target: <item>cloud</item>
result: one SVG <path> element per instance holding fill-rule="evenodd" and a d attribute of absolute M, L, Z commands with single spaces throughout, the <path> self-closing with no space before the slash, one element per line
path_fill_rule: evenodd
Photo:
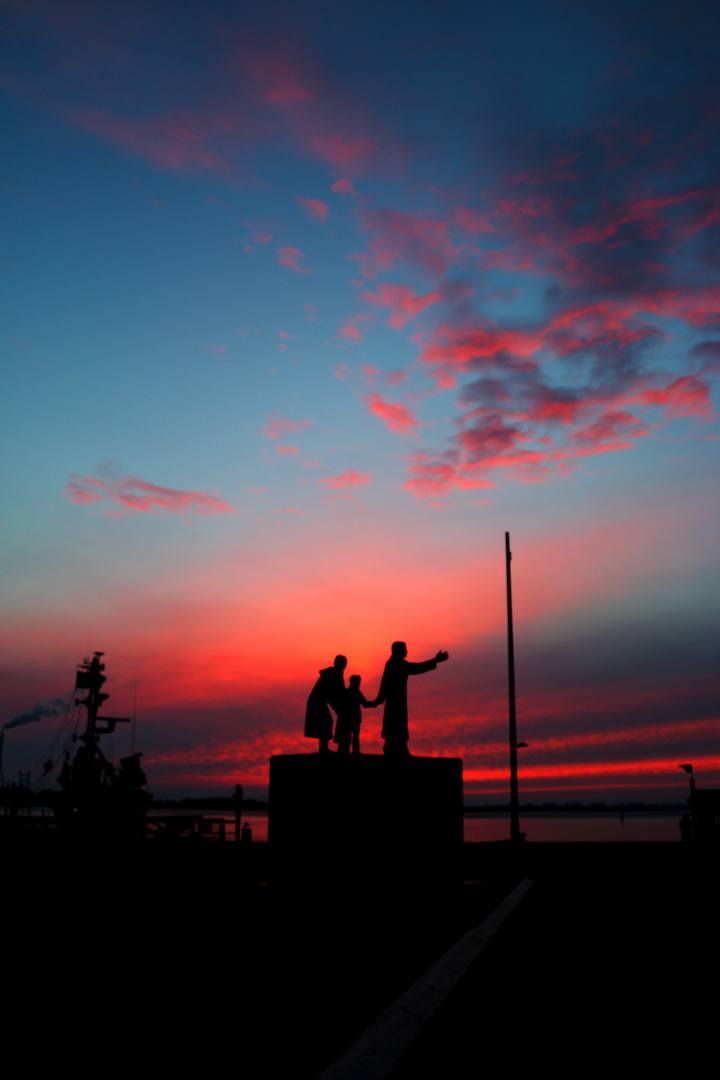
<path fill-rule="evenodd" d="M 368 411 L 379 417 L 390 431 L 400 434 L 415 436 L 420 426 L 420 422 L 416 415 L 409 409 L 401 404 L 386 402 L 379 393 L 372 393 L 365 400 Z"/>
<path fill-rule="evenodd" d="M 305 258 L 303 252 L 296 248 L 287 246 L 280 248 L 278 254 L 278 263 L 299 273 L 307 274 L 311 272 L 309 269 L 300 265 L 300 261 Z"/>
<path fill-rule="evenodd" d="M 371 139 L 349 132 L 316 131 L 308 132 L 307 141 L 314 152 L 329 165 L 340 168 L 356 168 L 368 162 L 374 153 L 375 148 Z"/>
<path fill-rule="evenodd" d="M 309 218 L 322 224 L 326 224 L 329 208 L 327 204 L 321 200 L 297 196 L 297 201 L 305 210 Z"/>
<path fill-rule="evenodd" d="M 134 511 L 150 513 L 162 512 L 184 516 L 191 514 L 207 516 L 234 512 L 234 508 L 219 497 L 217 493 L 191 490 L 185 491 L 161 487 L 147 482 L 137 477 L 116 475 L 109 467 L 101 467 L 96 473 L 82 477 L 72 473 L 64 492 L 73 503 L 88 505 L 107 503 L 120 507 L 120 511 L 104 510 L 112 516 L 121 516 Z"/>
<path fill-rule="evenodd" d="M 335 193 L 346 195 L 356 195 L 355 189 L 351 180 L 341 178 L 333 183 L 330 190 Z"/>
<path fill-rule="evenodd" d="M 363 340 L 363 330 L 367 333 L 368 327 L 359 328 L 358 323 L 368 322 L 370 317 L 368 314 L 360 314 L 347 318 L 343 323 L 338 333 L 341 338 L 359 343 Z"/>
<path fill-rule="evenodd" d="M 383 284 L 374 292 L 365 293 L 365 298 L 368 302 L 381 306 L 390 308 L 390 314 L 388 318 L 388 324 L 395 329 L 403 329 L 407 323 L 413 321 L 421 311 L 442 299 L 442 295 L 439 290 L 435 290 L 422 296 L 418 295 L 411 289 L 401 285 Z"/>
<path fill-rule="evenodd" d="M 218 119 L 215 123 L 192 113 L 186 112 L 149 118 L 128 119 L 98 110 L 77 110 L 73 115 L 74 122 L 85 131 L 104 140 L 113 142 L 132 154 L 144 158 L 157 167 L 174 171 L 228 173 L 232 163 L 213 138 L 227 132 L 227 125 Z"/>
<path fill-rule="evenodd" d="M 379 274 L 386 273 L 398 263 L 403 262 L 415 267 L 434 277 L 443 277 L 451 265 L 460 260 L 462 252 L 453 241 L 450 221 L 436 213 L 417 214 L 405 211 L 371 208 L 361 211 L 361 219 L 364 231 L 372 235 L 366 246 L 366 253 L 357 257 L 367 278 L 374 280 Z"/>
<path fill-rule="evenodd" d="M 299 452 L 299 448 L 295 446 L 289 445 L 276 445 L 275 450 L 278 455 L 283 456 L 297 455 Z"/>
<path fill-rule="evenodd" d="M 313 425 L 313 421 L 307 420 L 295 421 L 287 417 L 273 416 L 268 418 L 262 430 L 262 434 L 267 438 L 272 439 L 278 439 L 287 434 L 295 434 Z"/>
<path fill-rule="evenodd" d="M 710 397 L 710 387 L 707 382 L 695 376 L 682 376 L 663 388 L 643 390 L 638 396 L 638 400 L 648 406 L 660 406 L 660 415 L 668 417 L 686 417 L 693 416 L 709 418 L 714 415 Z"/>
<path fill-rule="evenodd" d="M 423 497 L 446 495 L 453 489 L 465 490 L 494 487 L 493 482 L 474 476 L 469 468 L 451 460 L 442 460 L 421 452 L 410 459 L 413 463 L 408 471 L 409 478 L 403 485 L 403 489 L 411 491 L 415 495 Z"/>
<path fill-rule="evenodd" d="M 250 236 L 254 242 L 265 245 L 271 242 L 273 238 L 272 234 L 268 232 L 253 231 Z"/>
<path fill-rule="evenodd" d="M 335 476 L 330 477 L 320 478 L 318 482 L 328 488 L 349 488 L 360 486 L 371 482 L 371 477 L 364 473 L 351 469 L 347 469 Z"/>

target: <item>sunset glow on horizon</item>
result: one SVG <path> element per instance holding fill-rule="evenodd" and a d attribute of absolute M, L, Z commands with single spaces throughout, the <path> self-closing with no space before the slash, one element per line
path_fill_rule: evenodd
<path fill-rule="evenodd" d="M 5 778 L 32 768 L 35 785 L 58 722 L 47 702 L 70 701 L 76 663 L 97 649 L 106 652 L 110 716 L 131 716 L 137 683 L 137 738 L 151 790 L 159 795 L 267 793 L 269 756 L 317 750 L 303 735 L 305 703 L 319 671 L 341 652 L 374 698 L 392 640 L 407 640 L 410 661 L 450 650 L 450 662 L 409 682 L 411 752 L 462 757 L 470 801 L 506 802 L 508 779 L 504 533 L 511 532 L 517 682 L 521 801 L 678 801 L 688 793 L 678 762 L 693 762 L 699 787 L 720 784 L 719 628 L 720 119 L 717 65 L 720 13 L 655 3 L 379 5 L 201 5 L 0 0 L 5 147 L 3 276 L 3 561 L 1 726 L 39 706 L 36 716 L 5 733 Z M 380 754 L 381 708 L 363 712 L 362 749 Z M 129 729 L 115 735 L 115 758 L 129 751 Z"/>

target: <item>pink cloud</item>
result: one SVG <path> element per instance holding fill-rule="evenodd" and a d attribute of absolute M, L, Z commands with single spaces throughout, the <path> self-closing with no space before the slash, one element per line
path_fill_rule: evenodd
<path fill-rule="evenodd" d="M 329 488 L 343 488 L 360 486 L 371 482 L 371 478 L 366 474 L 351 469 L 347 469 L 335 476 L 322 478 L 317 482 Z"/>
<path fill-rule="evenodd" d="M 454 213 L 454 220 L 457 225 L 466 232 L 472 235 L 486 234 L 496 232 L 496 227 L 492 222 L 489 214 L 478 211 L 478 210 L 465 207 L 457 207 Z"/>
<path fill-rule="evenodd" d="M 343 361 L 336 363 L 334 371 L 334 376 L 341 381 L 345 379 L 347 375 L 347 364 Z"/>
<path fill-rule="evenodd" d="M 379 417 L 390 431 L 401 434 L 415 436 L 420 426 L 420 421 L 412 411 L 403 405 L 386 402 L 379 393 L 374 393 L 365 398 L 368 411 Z"/>
<path fill-rule="evenodd" d="M 309 269 L 301 266 L 299 261 L 305 258 L 304 254 L 298 249 L 290 246 L 280 248 L 278 254 L 278 263 L 299 273 L 305 274 L 310 273 Z"/>
<path fill-rule="evenodd" d="M 321 200 L 297 196 L 297 201 L 305 210 L 309 218 L 322 224 L 326 223 L 329 208 L 327 204 Z"/>
<path fill-rule="evenodd" d="M 262 434 L 267 438 L 272 439 L 278 439 L 287 434 L 294 434 L 303 430 L 314 424 L 310 420 L 296 421 L 286 417 L 269 417 L 262 430 Z"/>
<path fill-rule="evenodd" d="M 333 183 L 330 190 L 335 193 L 346 195 L 357 195 L 351 180 L 341 178 Z"/>
<path fill-rule="evenodd" d="M 387 386 L 397 386 L 409 379 L 409 374 L 405 371 L 401 369 L 396 369 L 386 375 L 384 380 Z"/>
<path fill-rule="evenodd" d="M 299 452 L 299 448 L 295 446 L 289 445 L 276 445 L 275 450 L 278 455 L 283 456 L 297 455 Z"/>
<path fill-rule="evenodd" d="M 453 488 L 463 490 L 494 487 L 494 484 L 490 481 L 471 476 L 454 462 L 434 460 L 423 453 L 413 456 L 414 463 L 409 470 L 409 478 L 402 487 L 421 497 L 434 497 L 447 495 Z"/>
<path fill-rule="evenodd" d="M 308 144 L 317 155 L 329 165 L 340 168 L 356 168 L 370 159 L 374 151 L 374 145 L 370 139 L 361 135 L 352 134 L 348 132 L 338 133 L 327 131 L 308 132 L 307 138 Z"/>
<path fill-rule="evenodd" d="M 302 101 L 306 100 L 313 95 L 296 84 L 292 83 L 286 85 L 278 88 L 269 92 L 267 98 L 270 103 L 285 108 L 291 107 Z"/>
<path fill-rule="evenodd" d="M 166 488 L 151 484 L 137 477 L 114 475 L 109 469 L 100 469 L 97 475 L 79 476 L 73 473 L 64 491 L 71 502 L 86 505 L 105 502 L 121 508 L 119 512 L 105 511 L 113 516 L 118 516 L 135 511 L 150 513 L 163 512 L 185 516 L 192 513 L 206 516 L 234 512 L 234 508 L 220 498 L 218 494 L 195 490 L 185 491 Z"/>
<path fill-rule="evenodd" d="M 543 342 L 543 330 L 525 330 L 505 329 L 488 319 L 478 319 L 471 321 L 443 322 L 428 335 L 420 353 L 420 360 L 431 365 L 436 365 L 438 369 L 453 367 L 465 368 L 470 361 L 484 358 L 493 359 L 502 353 L 509 352 L 521 358 L 529 357 L 539 349 Z"/>
<path fill-rule="evenodd" d="M 339 336 L 344 339 L 354 341 L 358 343 L 363 340 L 363 332 L 357 324 L 363 322 L 369 321 L 369 315 L 365 314 L 360 314 L 346 319 L 339 330 Z M 366 332 L 368 327 L 364 327 Z"/>
<path fill-rule="evenodd" d="M 373 279 L 392 268 L 396 262 L 403 261 L 417 266 L 425 272 L 438 277 L 444 276 L 451 264 L 459 261 L 463 251 L 453 243 L 449 221 L 441 216 L 428 213 L 421 214 L 392 210 L 372 210 L 363 211 L 363 223 L 365 231 L 372 234 L 367 246 L 368 253 L 357 257 L 367 278 Z"/>
<path fill-rule="evenodd" d="M 217 145 L 217 137 L 227 134 L 227 120 L 214 121 L 187 113 L 151 118 L 127 119 L 97 110 L 92 111 L 76 111 L 73 118 L 79 127 L 91 134 L 115 143 L 131 153 L 146 159 L 156 166 L 177 171 L 206 172 L 226 172 L 231 168 L 226 153 Z"/>
<path fill-rule="evenodd" d="M 300 58 L 288 51 L 270 48 L 259 49 L 255 47 L 251 49 L 247 46 L 241 49 L 240 61 L 245 74 L 249 77 L 258 95 L 268 103 L 282 110 L 291 110 L 312 98 L 315 92 L 312 76 L 306 65 L 301 64 Z"/>
<path fill-rule="evenodd" d="M 595 452 L 610 449 L 626 449 L 633 445 L 632 440 L 647 434 L 640 420 L 629 412 L 607 409 L 573 432 L 569 437 L 579 444 L 591 444 Z"/>
<path fill-rule="evenodd" d="M 636 398 L 644 404 L 661 407 L 661 414 L 670 417 L 686 417 L 690 416 L 709 417 L 713 416 L 713 409 L 709 398 L 710 388 L 704 381 L 694 376 L 685 376 L 677 379 L 665 388 L 645 390 Z"/>
<path fill-rule="evenodd" d="M 395 284 L 383 284 L 374 292 L 365 293 L 365 298 L 368 302 L 392 309 L 387 322 L 392 328 L 403 329 L 407 322 L 413 321 L 421 311 L 442 299 L 441 293 L 437 290 L 419 297 L 413 290 L 404 286 Z"/>

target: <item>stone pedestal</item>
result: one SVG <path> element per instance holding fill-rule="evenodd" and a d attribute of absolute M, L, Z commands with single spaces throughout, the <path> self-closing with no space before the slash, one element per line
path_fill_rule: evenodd
<path fill-rule="evenodd" d="M 362 881 L 383 880 L 442 883 L 458 878 L 463 838 L 462 760 L 456 759 L 409 757 L 392 759 L 377 755 L 339 755 L 331 753 L 275 756 L 270 761 L 269 841 L 273 879 L 314 878 Z"/>

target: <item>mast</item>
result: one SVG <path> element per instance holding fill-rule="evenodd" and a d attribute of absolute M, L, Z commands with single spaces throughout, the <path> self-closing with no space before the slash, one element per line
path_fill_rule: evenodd
<path fill-rule="evenodd" d="M 507 531 L 505 537 L 506 561 L 507 615 L 508 647 L 509 726 L 511 837 L 511 841 L 518 841 L 523 837 L 520 833 L 517 758 L 516 708 L 515 695 L 514 649 L 512 605 L 511 566 L 510 535 Z"/>

